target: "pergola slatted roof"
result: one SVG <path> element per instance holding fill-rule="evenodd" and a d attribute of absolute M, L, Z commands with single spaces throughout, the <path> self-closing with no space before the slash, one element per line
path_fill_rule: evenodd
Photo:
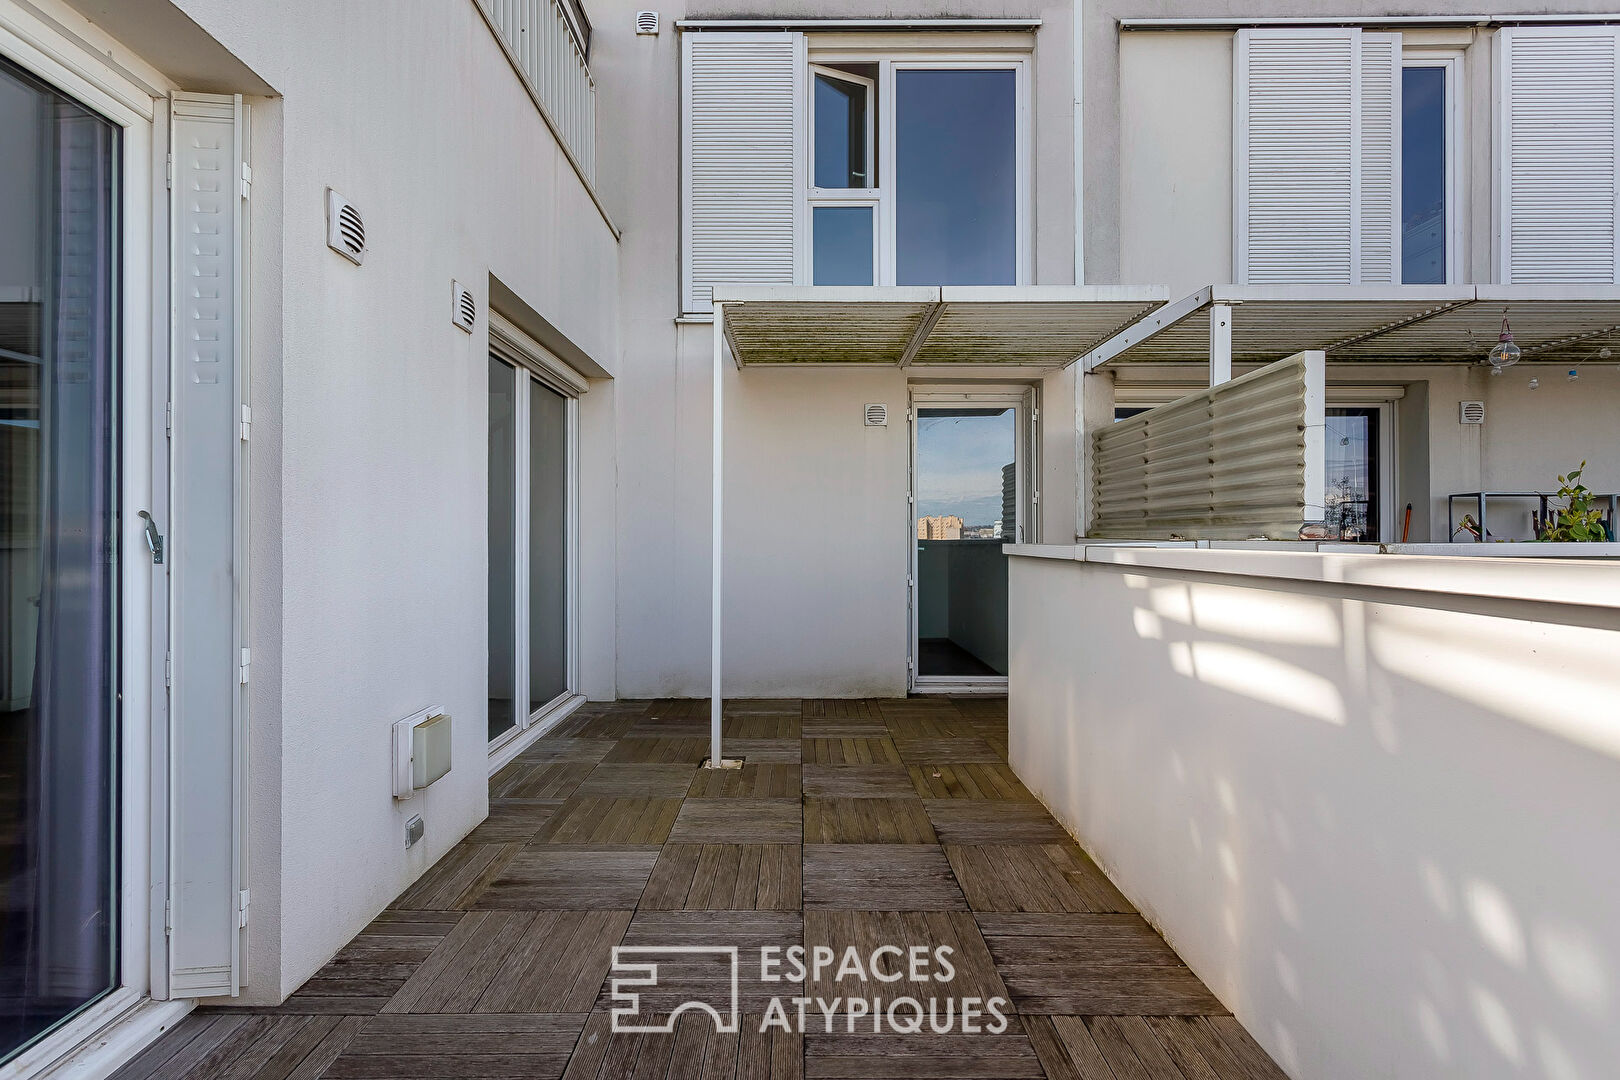
<path fill-rule="evenodd" d="M 1496 340 L 1505 313 L 1525 361 L 1583 362 L 1608 345 L 1620 350 L 1620 288 L 1612 286 L 1210 286 L 1149 314 L 1082 358 L 1086 371 L 1111 363 L 1206 362 L 1210 356 L 1209 311 L 1218 304 L 1231 306 L 1231 359 L 1238 363 L 1268 363 L 1303 349 L 1324 349 L 1330 361 L 1478 363 Z"/>
<path fill-rule="evenodd" d="M 716 288 L 714 302 L 724 305 L 725 336 L 738 367 L 792 364 L 848 364 L 935 368 L 975 364 L 1011 365 L 1046 370 L 1061 369 L 1168 301 L 1168 290 L 1160 286 L 1015 286 L 957 287 L 873 286 L 869 287 L 763 286 Z"/>

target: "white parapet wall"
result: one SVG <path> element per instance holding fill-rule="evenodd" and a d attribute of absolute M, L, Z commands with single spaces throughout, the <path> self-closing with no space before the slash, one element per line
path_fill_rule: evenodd
<path fill-rule="evenodd" d="M 1620 1064 L 1620 569 L 1613 562 L 1085 544 L 1075 548 L 1010 548 L 1010 759 L 1015 770 L 1278 1061 L 1298 1080 L 1459 1077 L 1611 1078 Z"/>

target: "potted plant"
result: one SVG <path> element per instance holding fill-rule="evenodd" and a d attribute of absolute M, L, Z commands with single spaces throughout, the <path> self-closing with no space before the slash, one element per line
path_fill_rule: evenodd
<path fill-rule="evenodd" d="M 1554 497 L 1565 500 L 1564 508 L 1549 508 L 1546 521 L 1542 523 L 1539 539 L 1545 542 L 1600 542 L 1609 540 L 1608 530 L 1593 493 L 1579 480 L 1587 464 L 1584 460 L 1578 468 L 1567 475 L 1558 476 L 1560 487 Z"/>

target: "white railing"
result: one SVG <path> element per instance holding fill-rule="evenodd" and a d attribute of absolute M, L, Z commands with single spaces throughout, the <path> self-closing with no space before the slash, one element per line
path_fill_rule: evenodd
<path fill-rule="evenodd" d="M 1297 538 L 1303 522 L 1321 519 L 1325 470 L 1322 443 L 1323 353 L 1305 352 L 1102 429 L 1094 437 L 1092 488 L 1094 513 L 1088 535 L 1107 538 Z"/>
<path fill-rule="evenodd" d="M 476 0 L 550 127 L 587 183 L 594 183 L 595 119 L 595 89 L 584 51 L 559 0 Z"/>

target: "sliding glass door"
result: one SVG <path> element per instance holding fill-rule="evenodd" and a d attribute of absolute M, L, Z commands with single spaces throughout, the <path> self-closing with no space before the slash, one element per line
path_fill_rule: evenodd
<path fill-rule="evenodd" d="M 574 695 L 573 572 L 573 493 L 575 401 L 568 379 L 551 376 L 548 368 L 535 365 L 547 355 L 530 341 L 527 348 L 500 348 L 489 355 L 489 740 L 499 745 Z"/>
<path fill-rule="evenodd" d="M 117 343 L 119 128 L 0 59 L 0 288 L 0 1061 L 118 986 L 118 678 L 117 535 L 119 359 Z"/>

